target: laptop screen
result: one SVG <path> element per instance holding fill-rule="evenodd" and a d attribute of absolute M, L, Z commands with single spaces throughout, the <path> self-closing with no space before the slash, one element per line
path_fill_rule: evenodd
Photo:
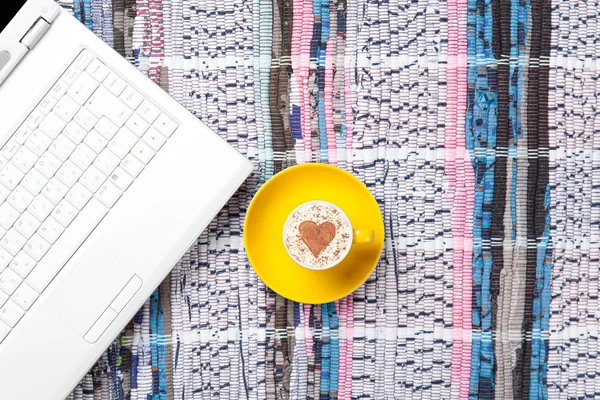
<path fill-rule="evenodd" d="M 10 6 L 4 4 L 2 8 L 2 12 L 0 12 L 0 31 L 1 33 L 4 29 L 13 18 L 17 14 L 21 7 L 25 4 L 27 0 L 10 0 Z"/>

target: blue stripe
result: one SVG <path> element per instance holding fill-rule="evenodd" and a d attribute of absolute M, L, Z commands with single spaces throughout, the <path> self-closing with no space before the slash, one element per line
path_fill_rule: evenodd
<path fill-rule="evenodd" d="M 290 122 L 292 137 L 295 139 L 302 139 L 301 120 L 301 110 L 300 105 L 292 104 L 292 110 L 290 118 Z"/>
<path fill-rule="evenodd" d="M 73 0 L 73 8 L 74 16 L 81 22 L 89 29 L 93 29 L 92 11 L 91 0 Z"/>
<path fill-rule="evenodd" d="M 152 362 L 153 385 L 152 400 L 167 400 L 166 357 L 164 338 L 164 324 L 163 313 L 160 301 L 159 290 L 157 289 L 152 295 L 150 299 L 150 326 L 151 332 L 150 342 Z"/>
<path fill-rule="evenodd" d="M 339 375 L 339 344 L 340 346 L 339 337 L 339 319 L 337 313 L 336 302 L 329 303 L 329 309 L 330 313 L 329 317 L 331 328 L 330 336 L 331 335 L 330 343 L 331 341 L 330 362 L 330 398 L 336 398 L 337 396 Z"/>
<path fill-rule="evenodd" d="M 466 123 L 466 140 L 475 172 L 475 192 L 473 232 L 474 243 L 473 252 L 473 287 L 474 301 L 472 313 L 473 325 L 471 372 L 469 397 L 475 399 L 493 394 L 494 378 L 494 357 L 492 337 L 492 317 L 491 286 L 492 254 L 490 245 L 482 246 L 482 241 L 489 243 L 491 231 L 492 210 L 494 187 L 495 154 L 498 98 L 496 83 L 497 79 L 497 72 L 494 66 L 477 66 L 477 58 L 492 59 L 492 9 L 490 0 L 469 0 L 467 17 L 468 63 L 468 103 Z"/>
<path fill-rule="evenodd" d="M 330 29 L 330 21 L 329 0 L 318 0 L 314 2 L 315 11 L 319 14 L 314 14 L 317 21 L 320 19 L 320 29 L 321 29 L 317 51 L 317 79 L 318 95 L 317 99 L 319 120 L 318 121 L 320 148 L 320 160 L 328 160 L 328 151 L 325 114 L 325 103 L 324 99 L 325 93 L 325 70 L 327 43 L 329 39 Z"/>
<path fill-rule="evenodd" d="M 321 305 L 322 325 L 322 336 L 321 359 L 321 369 L 320 392 L 320 399 L 329 399 L 330 383 L 330 355 L 331 351 L 330 334 L 330 325 L 329 304 L 327 303 Z"/>

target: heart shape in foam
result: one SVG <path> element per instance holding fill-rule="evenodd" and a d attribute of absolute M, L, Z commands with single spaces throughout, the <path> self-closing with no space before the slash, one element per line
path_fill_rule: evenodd
<path fill-rule="evenodd" d="M 325 222 L 319 225 L 312 221 L 304 221 L 299 225 L 298 230 L 303 241 L 307 246 L 315 258 L 318 258 L 322 251 L 325 250 L 334 238 L 336 233 L 336 228 L 334 224 L 330 222 Z"/>

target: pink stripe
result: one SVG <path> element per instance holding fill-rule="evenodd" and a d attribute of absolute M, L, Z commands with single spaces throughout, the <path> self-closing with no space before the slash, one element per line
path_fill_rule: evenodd
<path fill-rule="evenodd" d="M 302 2 L 296 1 L 292 2 L 293 10 L 292 30 L 291 45 L 291 60 L 292 68 L 296 77 L 300 69 L 300 57 L 299 57 L 301 41 L 302 23 L 301 25 L 302 20 L 300 16 L 302 12 Z"/>
<path fill-rule="evenodd" d="M 304 141 L 305 153 L 305 162 L 311 162 L 312 160 L 311 111 L 309 89 L 310 59 L 310 50 L 313 28 L 314 16 L 312 10 L 312 1 L 303 1 L 303 13 L 300 17 L 303 23 L 301 41 L 301 68 L 302 84 L 301 88 L 302 110 L 302 133 Z"/>
<path fill-rule="evenodd" d="M 301 131 L 304 144 L 305 154 L 305 162 L 311 162 L 312 156 L 311 121 L 309 97 L 308 93 L 309 87 L 308 83 L 309 79 L 310 65 L 310 44 L 312 37 L 313 22 L 312 5 L 312 1 L 292 1 L 293 9 L 293 17 L 291 58 L 294 75 L 299 92 L 300 100 L 300 109 Z"/>
<path fill-rule="evenodd" d="M 344 389 L 346 377 L 346 372 L 344 354 L 345 348 L 344 339 L 340 338 L 339 345 L 339 353 L 338 376 L 338 398 L 343 398 L 342 396 Z M 345 333 L 346 327 L 346 322 L 345 315 L 346 317 L 347 307 L 344 300 L 336 300 L 335 303 L 339 318 L 339 331 L 340 337 L 344 331 Z"/>
<path fill-rule="evenodd" d="M 454 194 L 451 211 L 453 242 L 453 342 L 451 375 L 452 389 L 452 398 L 468 399 L 471 360 L 471 342 L 472 252 L 473 243 L 472 234 L 472 224 L 474 201 L 474 173 L 468 151 L 466 150 L 464 121 L 466 116 L 467 96 L 467 75 L 466 0 L 448 0 L 448 52 L 447 87 L 447 121 L 445 135 L 445 169 L 449 184 L 449 192 Z"/>
<path fill-rule="evenodd" d="M 333 61 L 335 52 L 336 34 L 331 34 L 327 44 L 325 67 L 325 87 L 324 91 L 325 113 L 325 119 L 328 150 L 328 163 L 337 166 L 337 152 L 336 137 L 334 123 L 333 96 L 334 89 L 333 78 L 334 72 Z"/>
<path fill-rule="evenodd" d="M 304 304 L 304 321 L 305 341 L 305 345 L 307 357 L 309 358 L 312 356 L 313 346 L 313 340 L 312 333 L 310 329 L 310 316 L 311 304 Z"/>

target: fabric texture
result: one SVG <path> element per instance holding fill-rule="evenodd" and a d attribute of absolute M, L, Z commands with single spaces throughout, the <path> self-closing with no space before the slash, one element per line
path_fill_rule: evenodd
<path fill-rule="evenodd" d="M 600 116 L 598 120 L 599 1 L 581 0 L 63 0 L 59 3 L 254 163 L 255 171 L 71 395 L 70 399 L 567 399 L 600 398 L 599 329 L 600 217 Z M 375 272 L 354 294 L 335 302 L 315 306 L 290 302 L 267 289 L 250 267 L 243 245 L 243 220 L 254 193 L 274 174 L 296 163 L 327 162 L 353 173 L 369 188 L 380 206 L 385 224 L 385 247 Z"/>

